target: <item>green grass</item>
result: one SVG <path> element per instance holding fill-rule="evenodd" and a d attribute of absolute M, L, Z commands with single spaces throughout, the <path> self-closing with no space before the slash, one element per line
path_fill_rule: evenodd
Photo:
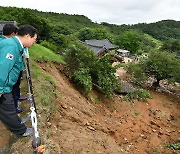
<path fill-rule="evenodd" d="M 30 63 L 31 74 L 33 86 L 34 93 L 35 99 L 38 105 L 38 103 L 41 103 L 43 105 L 50 105 L 52 102 L 53 98 L 55 98 L 57 93 L 56 86 L 55 82 L 50 75 L 47 74 L 42 72 L 38 67 L 37 63 L 35 61 L 31 60 Z"/>
<path fill-rule="evenodd" d="M 40 45 L 36 44 L 32 47 L 31 47 L 29 51 L 30 55 L 30 62 L 29 60 L 30 65 L 30 69 L 32 82 L 33 86 L 33 90 L 36 104 L 41 104 L 46 106 L 50 106 L 53 107 L 52 101 L 56 98 L 60 96 L 60 95 L 57 89 L 56 88 L 56 84 L 51 75 L 41 70 L 39 66 L 38 67 L 38 63 L 49 63 L 47 64 L 55 63 L 60 65 L 61 64 L 65 64 L 65 63 L 61 55 L 58 55 L 54 53 L 50 50 Z M 27 91 L 27 86 L 25 83 L 23 87 L 22 85 L 22 90 L 25 91 Z"/>
<path fill-rule="evenodd" d="M 29 53 L 31 58 L 37 62 L 46 62 L 51 63 L 51 62 L 59 64 L 65 64 L 65 63 L 62 56 L 54 53 L 54 52 L 40 45 L 36 44 L 34 46 L 29 49 Z"/>

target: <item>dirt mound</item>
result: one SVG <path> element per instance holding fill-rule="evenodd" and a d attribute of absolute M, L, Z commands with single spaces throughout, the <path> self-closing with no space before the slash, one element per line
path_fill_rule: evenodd
<path fill-rule="evenodd" d="M 40 128 L 41 135 L 46 146 L 46 150 L 45 154 L 87 154 L 118 154 L 125 153 L 129 154 L 164 153 L 168 154 L 173 152 L 172 150 L 165 147 L 165 144 L 176 142 L 180 136 L 180 103 L 178 98 L 155 92 L 151 93 L 153 98 L 148 100 L 147 102 L 125 102 L 120 98 L 123 96 L 116 95 L 110 100 L 105 98 L 99 94 L 93 92 L 88 100 L 75 89 L 73 84 L 71 83 L 57 66 L 52 65 L 50 66 L 41 66 L 43 72 L 47 73 L 52 76 L 57 85 L 57 87 L 61 95 L 61 97 L 55 100 L 56 108 L 48 119 L 43 119 L 44 115 L 40 115 L 39 119 L 42 119 Z M 23 153 L 30 153 L 31 147 L 30 140 L 26 140 L 24 139 L 27 144 L 23 146 L 22 142 L 18 142 L 13 145 L 14 151 L 21 151 Z"/>

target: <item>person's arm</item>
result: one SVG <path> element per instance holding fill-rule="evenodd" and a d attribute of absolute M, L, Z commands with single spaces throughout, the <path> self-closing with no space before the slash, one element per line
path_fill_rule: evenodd
<path fill-rule="evenodd" d="M 7 46 L 0 49 L 0 73 L 1 71 L 0 80 L 0 93 L 2 96 L 4 89 L 4 87 L 6 83 L 8 80 L 8 78 L 9 74 L 13 67 L 15 63 L 16 53 L 15 55 L 14 47 L 9 46 L 8 48 Z"/>

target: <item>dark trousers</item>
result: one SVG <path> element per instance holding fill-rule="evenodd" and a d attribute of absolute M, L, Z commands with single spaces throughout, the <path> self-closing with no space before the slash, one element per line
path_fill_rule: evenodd
<path fill-rule="evenodd" d="M 23 124 L 21 124 L 21 120 L 18 116 L 16 112 L 16 111 L 13 100 L 12 93 L 6 93 L 8 94 L 3 94 L 0 98 L 0 119 L 10 130 L 11 131 L 17 135 L 22 135 L 26 130 L 26 126 Z"/>
<path fill-rule="evenodd" d="M 20 97 L 20 83 L 22 75 L 22 71 L 21 70 L 19 77 L 17 81 L 13 87 L 12 92 L 14 103 L 14 104 L 17 109 L 18 105 L 18 101 Z"/>

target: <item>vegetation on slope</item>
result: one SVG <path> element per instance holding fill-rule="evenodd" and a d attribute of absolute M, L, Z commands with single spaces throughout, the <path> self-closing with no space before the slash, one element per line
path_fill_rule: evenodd
<path fill-rule="evenodd" d="M 59 94 L 56 88 L 56 84 L 52 78 L 41 70 L 40 69 L 38 65 L 38 63 L 48 63 L 50 66 L 52 62 L 53 63 L 61 65 L 61 64 L 65 64 L 64 60 L 63 60 L 62 56 L 58 55 L 54 53 L 50 50 L 40 45 L 36 44 L 34 46 L 30 48 L 30 66 L 33 83 L 34 92 L 36 100 L 37 103 L 41 103 L 43 105 L 48 105 L 52 104 L 52 101 L 56 96 L 57 98 Z"/>

